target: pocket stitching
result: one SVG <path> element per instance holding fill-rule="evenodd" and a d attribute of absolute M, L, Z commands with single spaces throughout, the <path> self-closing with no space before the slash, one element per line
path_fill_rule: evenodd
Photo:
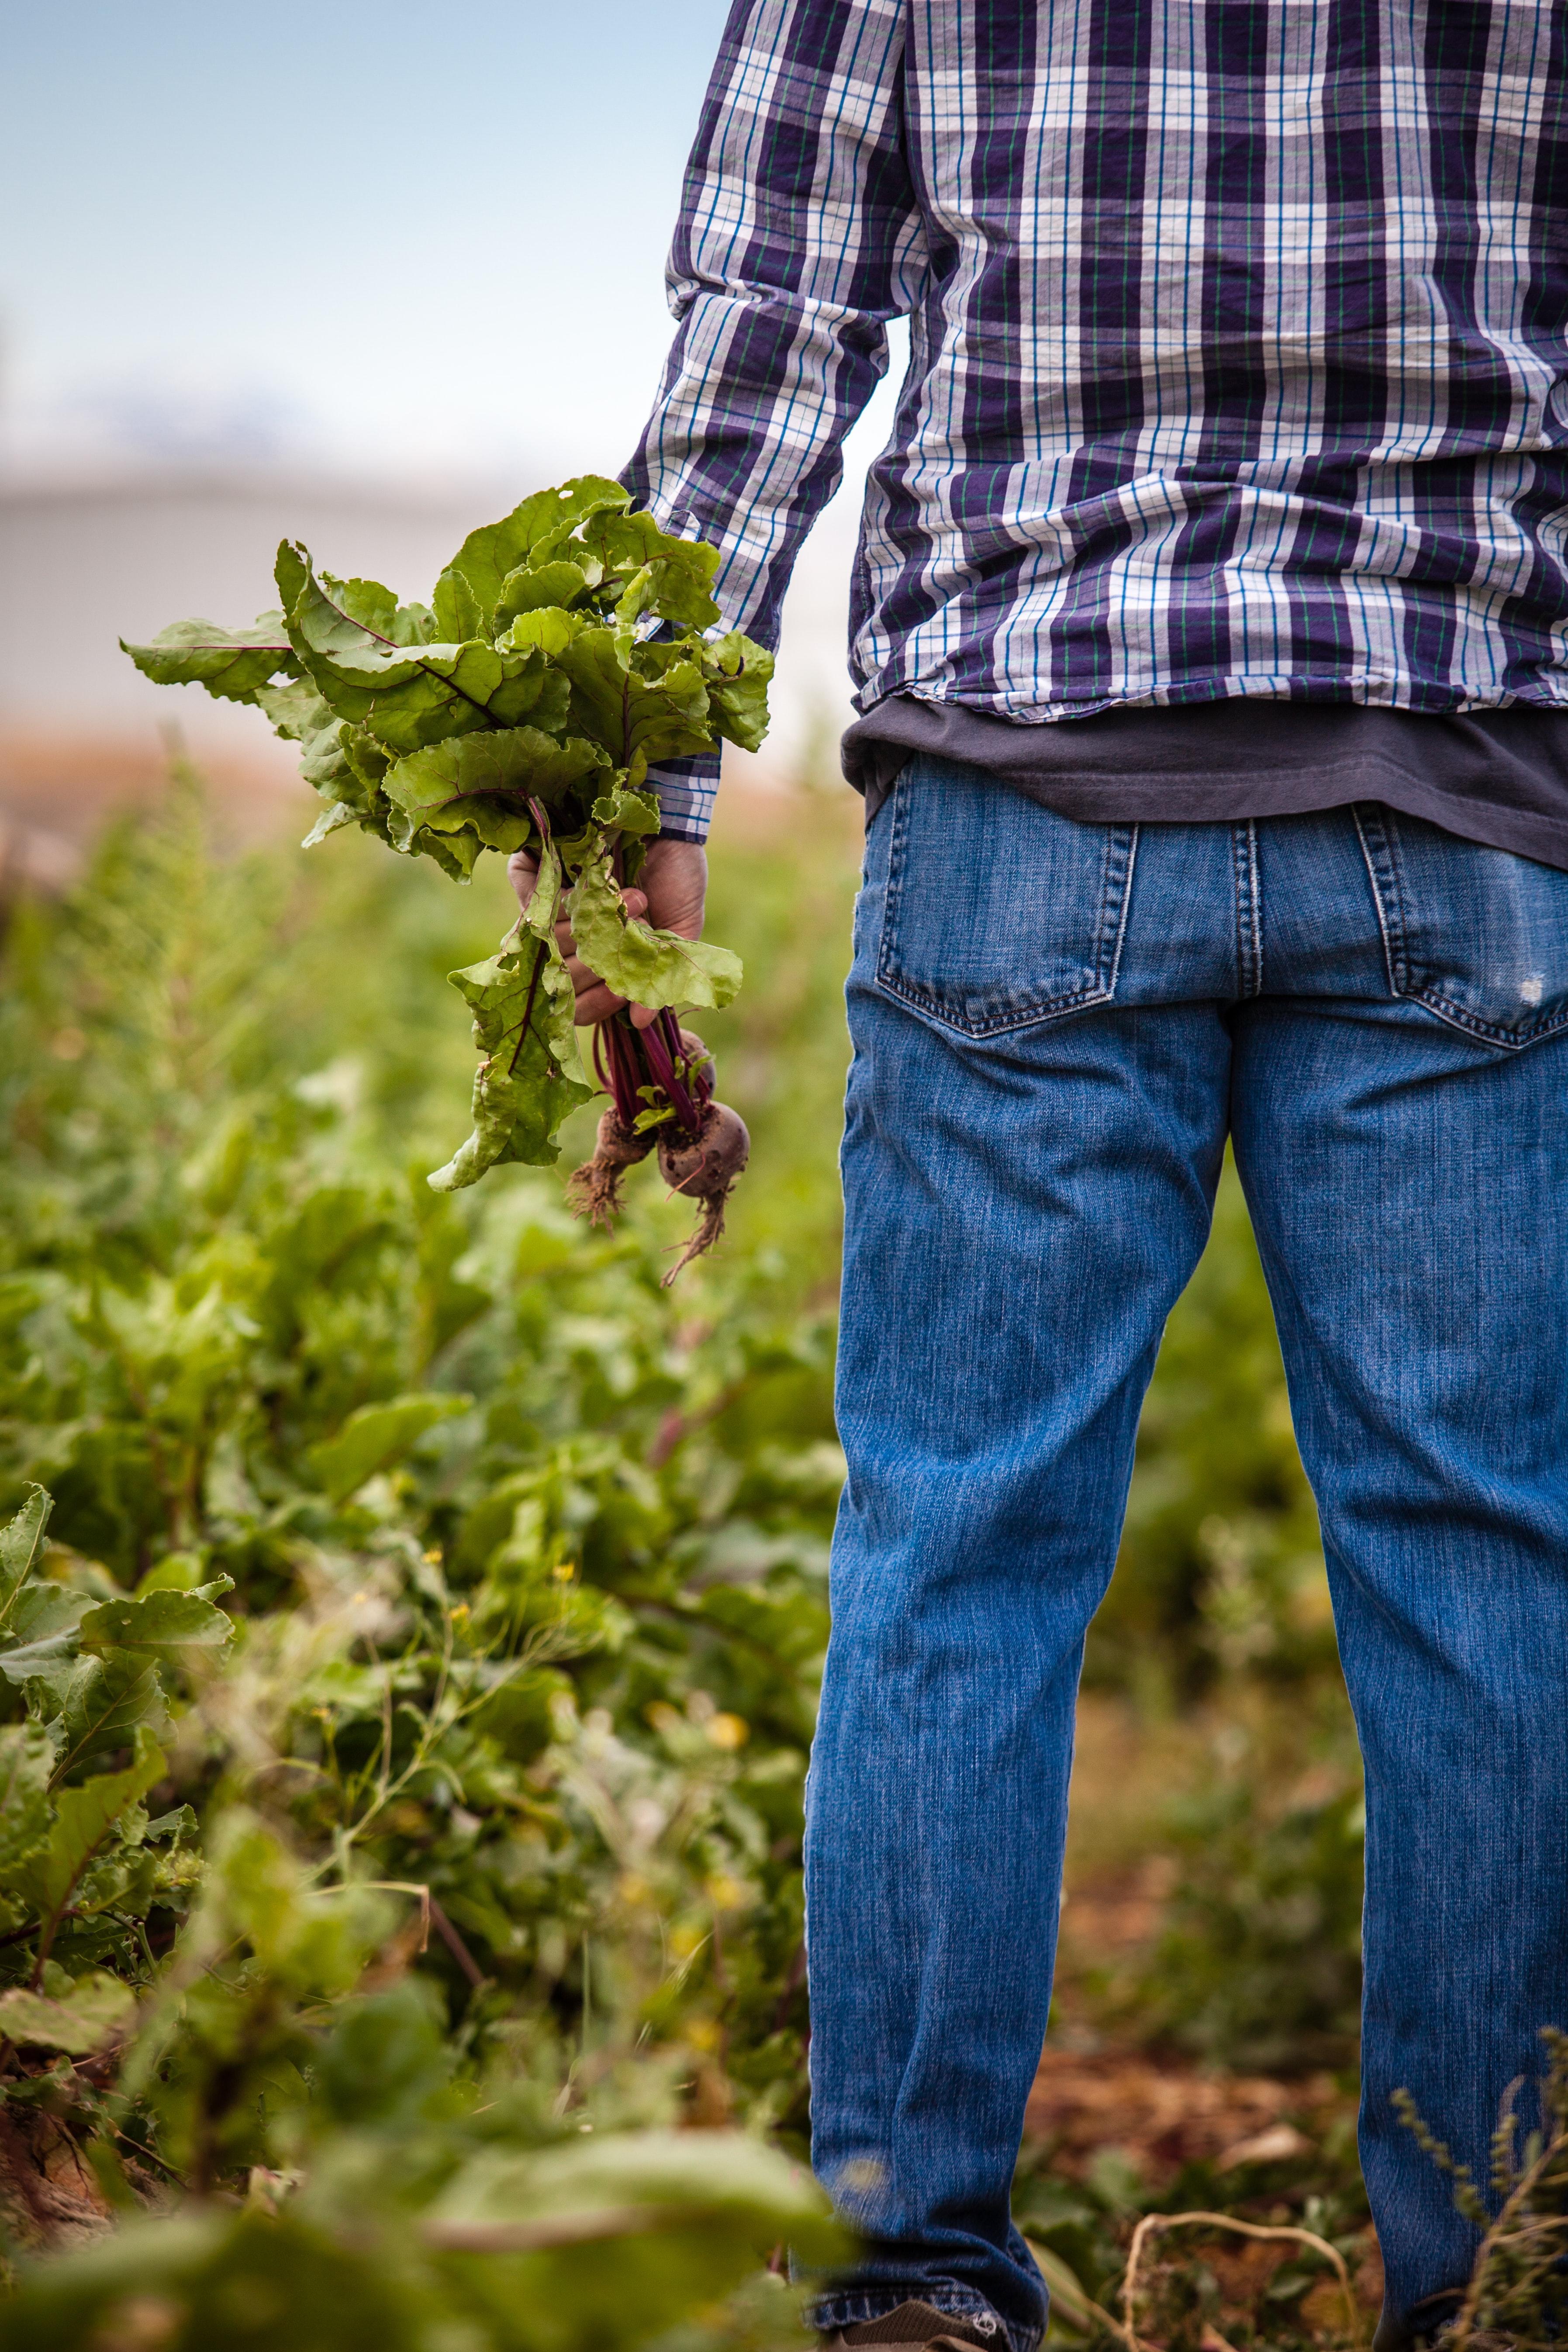
<path fill-rule="evenodd" d="M 1408 953 L 1405 900 L 1396 819 L 1392 810 L 1384 811 L 1371 804 L 1356 804 L 1352 808 L 1372 885 L 1384 946 L 1390 992 L 1401 1002 L 1419 1004 L 1449 1025 L 1485 1042 L 1517 1052 L 1568 1025 L 1568 1005 L 1552 1014 L 1542 1015 L 1527 1027 L 1508 1027 L 1489 1022 L 1445 996 L 1437 988 L 1413 986 Z M 1368 836 L 1369 829 L 1380 838 L 1386 872 L 1386 883 L 1378 872 L 1377 853 Z"/>
<path fill-rule="evenodd" d="M 890 979 L 880 969 L 876 976 L 879 988 L 956 1034 L 970 1038 L 984 1038 L 1066 1014 L 1087 1006 L 1109 1002 L 1112 992 L 1100 985 L 1064 997 L 1049 998 L 984 1022 L 973 1024 L 959 1020 L 944 1003 L 908 984 Z"/>
<path fill-rule="evenodd" d="M 1108 824 L 1101 869 L 1100 899 L 1094 940 L 1096 971 L 1095 985 L 1066 994 L 1034 1000 L 1022 1006 L 1010 1005 L 992 1018 L 973 1023 L 960 1018 L 945 1001 L 903 977 L 894 975 L 891 960 L 895 950 L 896 908 L 901 902 L 909 806 L 903 773 L 893 785 L 893 830 L 876 972 L 879 988 L 958 1035 L 982 1040 L 1110 1001 L 1115 991 L 1129 914 L 1131 880 L 1141 827 Z M 1127 838 L 1124 860 L 1118 856 L 1123 835 Z"/>
<path fill-rule="evenodd" d="M 1510 1029 L 1487 1021 L 1459 1006 L 1433 989 L 1402 989 L 1395 992 L 1403 1002 L 1421 1004 L 1451 1025 L 1489 1042 L 1518 1051 L 1568 1024 L 1568 1006 L 1551 1016 L 1539 1019 L 1528 1028 Z"/>

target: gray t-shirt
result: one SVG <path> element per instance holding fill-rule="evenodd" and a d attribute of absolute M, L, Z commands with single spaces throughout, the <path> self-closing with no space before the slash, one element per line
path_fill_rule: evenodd
<path fill-rule="evenodd" d="M 1071 817 L 1090 821 L 1226 821 L 1316 811 L 1360 801 L 1378 802 L 1472 840 L 1568 870 L 1568 713 L 1521 705 L 1462 714 L 1420 714 L 1351 704 L 1277 702 L 1243 698 L 1172 708 L 1135 707 L 1047 724 L 1013 722 L 963 708 L 896 695 L 851 725 L 842 740 L 843 773 L 866 797 L 868 824 L 910 757 L 919 752 L 989 770 L 999 782 Z"/>

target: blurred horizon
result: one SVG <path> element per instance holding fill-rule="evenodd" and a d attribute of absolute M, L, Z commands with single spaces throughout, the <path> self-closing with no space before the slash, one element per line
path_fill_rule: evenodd
<path fill-rule="evenodd" d="M 0 184 L 13 233 L 0 277 L 5 340 L 4 449 L 9 465 L 110 459 L 312 463 L 333 470 L 529 471 L 542 462 L 578 470 L 627 450 L 650 401 L 669 331 L 661 277 L 684 164 L 725 13 L 719 0 L 670 0 L 658 12 L 605 0 L 591 23 L 529 0 L 486 18 L 481 40 L 458 38 L 403 0 L 324 13 L 281 0 L 264 19 L 162 0 L 132 14 L 89 0 L 15 19 L 8 42 L 13 105 Z"/>
<path fill-rule="evenodd" d="M 114 645 L 191 613 L 235 623 L 268 604 L 276 539 L 321 529 L 321 560 L 422 597 L 462 534 L 548 481 L 624 466 L 650 406 L 671 334 L 663 273 L 686 160 L 726 11 L 722 0 L 669 0 L 661 11 L 605 0 L 590 21 L 525 0 L 460 35 L 399 0 L 323 14 L 281 0 L 264 21 L 162 0 L 131 15 L 94 0 L 69 0 L 10 26 L 12 109 L 0 190 L 13 229 L 0 269 L 0 805 L 16 805 L 19 772 L 58 800 L 58 758 L 44 786 L 32 746 L 123 742 L 142 758 L 173 719 L 201 754 L 279 775 L 278 752 L 257 715 L 148 688 Z M 736 760 L 735 779 L 778 782 L 822 758 L 849 711 L 845 647 L 847 583 L 866 466 L 889 432 L 899 358 L 847 450 L 845 487 L 805 551 L 785 610 L 773 740 L 757 762 Z M 57 621 L 68 593 L 74 618 L 68 646 Z"/>

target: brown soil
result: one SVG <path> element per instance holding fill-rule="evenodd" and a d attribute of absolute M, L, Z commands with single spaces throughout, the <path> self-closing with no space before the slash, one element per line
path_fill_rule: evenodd
<path fill-rule="evenodd" d="M 1026 2113 L 1026 2143 L 1043 2153 L 1048 2149 L 1054 2169 L 1078 2175 L 1098 2150 L 1112 2146 L 1133 2159 L 1144 2182 L 1157 2190 L 1191 2160 L 1215 2159 L 1222 2169 L 1247 2163 L 1282 2162 L 1309 2154 L 1330 2126 L 1354 2108 L 1327 2074 L 1289 2084 L 1265 2077 L 1200 2071 L 1139 2053 L 1110 2051 L 1093 2054 L 1047 2047 Z"/>
<path fill-rule="evenodd" d="M 7 2105 L 0 2108 L 0 2227 L 16 2247 L 30 2251 L 47 2246 L 57 2251 L 82 2245 L 106 2233 L 112 2225 L 111 2210 L 75 2138 L 47 2111 Z"/>

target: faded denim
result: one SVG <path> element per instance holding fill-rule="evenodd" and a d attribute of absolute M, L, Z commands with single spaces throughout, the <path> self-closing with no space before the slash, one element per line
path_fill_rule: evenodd
<path fill-rule="evenodd" d="M 1203 1250 L 1227 1137 L 1245 1186 L 1278 1318 L 1300 1449 L 1318 1499 L 1342 1657 L 1366 1760 L 1368 1794 L 1363 2164 L 1388 2270 L 1383 2343 L 1399 2342 L 1414 2305 L 1468 2275 L 1475 2235 L 1389 2105 L 1400 2084 L 1478 2178 L 1505 2086 L 1539 2071 L 1538 2026 L 1568 2023 L 1568 876 L 1372 805 L 1239 824 L 1075 824 L 961 766 L 916 761 L 870 828 L 848 996 L 854 1047 L 843 1160 L 847 1217 L 838 1410 L 849 1475 L 833 1551 L 834 1625 L 807 1803 L 814 2164 L 872 2246 L 817 2309 L 826 2326 L 880 2315 L 909 2295 L 1001 2323 L 1013 2352 L 1030 2352 L 1045 2320 L 1045 2288 L 1009 2218 L 1009 2184 L 1050 1998 L 1075 1696 L 1085 1634 L 1116 1555 L 1141 1404 L 1165 1319 Z"/>

